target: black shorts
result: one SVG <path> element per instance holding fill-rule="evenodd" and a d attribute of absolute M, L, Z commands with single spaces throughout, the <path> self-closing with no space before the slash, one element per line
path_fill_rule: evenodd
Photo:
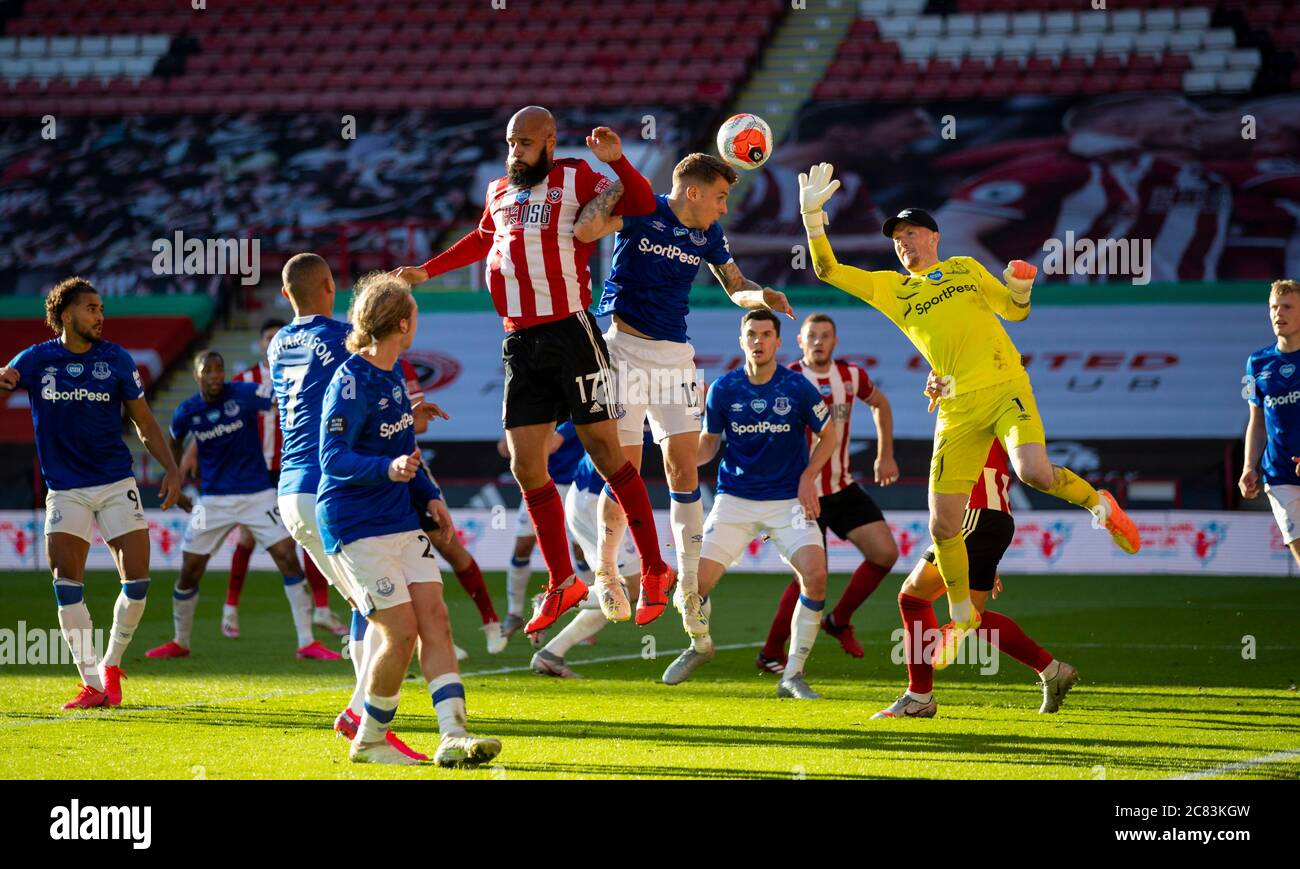
<path fill-rule="evenodd" d="M 584 311 L 560 320 L 517 330 L 507 335 L 502 346 L 502 359 L 505 371 L 503 410 L 503 427 L 507 429 L 570 419 L 581 425 L 618 418 L 622 411 L 608 400 L 614 390 L 607 346 L 592 314 Z"/>
<path fill-rule="evenodd" d="M 972 590 L 987 592 L 993 589 L 1000 560 L 1013 540 L 1015 527 L 1014 521 L 1010 514 L 999 510 L 987 509 L 967 509 L 963 523 L 963 533 L 968 553 L 970 586 Z M 931 563 L 935 561 L 934 550 L 932 545 L 922 557 Z"/>
<path fill-rule="evenodd" d="M 847 540 L 850 532 L 859 527 L 875 522 L 884 520 L 883 514 L 872 498 L 867 494 L 861 485 L 855 483 L 838 492 L 819 498 L 820 514 L 817 521 L 824 536 L 828 528 L 843 540 Z"/>

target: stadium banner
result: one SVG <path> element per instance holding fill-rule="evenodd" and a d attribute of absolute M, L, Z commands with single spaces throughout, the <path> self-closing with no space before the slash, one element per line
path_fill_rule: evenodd
<path fill-rule="evenodd" d="M 1249 414 L 1241 393 L 1246 356 L 1272 341 L 1265 304 L 1050 305 L 1035 309 L 1028 324 L 1009 324 L 1008 331 L 1024 357 L 1049 439 L 1088 439 L 1241 438 Z M 492 312 L 432 311 L 434 302 L 424 305 L 415 345 L 407 356 L 419 372 L 427 397 L 453 416 L 450 424 L 434 423 L 425 440 L 496 440 L 500 435 L 503 373 L 500 357 L 501 322 Z M 871 307 L 860 305 L 832 310 L 839 334 L 838 358 L 862 365 L 892 401 L 895 438 L 931 439 L 935 420 L 922 393 L 928 367 L 905 336 Z M 738 341 L 741 309 L 726 307 L 693 311 L 688 330 L 702 378 L 707 382 L 744 363 Z M 778 360 L 786 365 L 798 357 L 796 324 L 786 320 Z M 859 437 L 875 434 L 863 417 L 853 431 Z M 795 306 L 800 318 L 814 311 Z"/>
<path fill-rule="evenodd" d="M 1031 511 L 1017 515 L 1015 539 L 1002 560 L 1003 574 L 1200 574 L 1254 576 L 1296 576 L 1295 566 L 1271 514 L 1250 512 L 1136 511 L 1130 514 L 1140 529 L 1144 548 L 1132 557 L 1117 550 L 1108 534 L 1092 527 L 1092 517 L 1080 510 L 1066 511 Z M 502 506 L 491 509 L 460 509 L 452 514 L 462 541 L 484 570 L 506 570 L 514 547 L 514 510 Z M 42 511 L 0 511 L 0 570 L 45 570 Z M 189 516 L 178 511 L 146 510 L 153 546 L 151 570 L 180 570 L 180 544 Z M 925 511 L 895 511 L 886 518 L 901 552 L 896 572 L 908 572 L 930 544 Z M 732 569 L 740 572 L 789 573 L 773 546 L 755 539 Z M 831 535 L 829 542 L 830 573 L 850 574 L 862 561 L 855 547 Z M 87 566 L 92 569 L 114 569 L 111 554 L 97 535 Z M 209 561 L 209 571 L 226 571 L 235 545 L 234 533 Z M 667 510 L 656 510 L 660 541 L 672 541 Z M 260 549 L 252 559 L 252 569 L 275 570 L 272 560 Z M 539 553 L 533 560 L 536 570 L 544 570 Z M 675 554 L 666 547 L 665 558 L 675 564 Z"/>

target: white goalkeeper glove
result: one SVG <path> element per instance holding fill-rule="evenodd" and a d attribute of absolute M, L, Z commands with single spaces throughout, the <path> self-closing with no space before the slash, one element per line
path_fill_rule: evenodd
<path fill-rule="evenodd" d="M 1004 279 L 1014 303 L 1020 307 L 1028 307 L 1033 283 L 1037 270 L 1035 266 L 1022 260 L 1012 260 L 1003 273 Z"/>
<path fill-rule="evenodd" d="M 800 173 L 798 177 L 799 185 L 799 201 L 803 222 L 810 237 L 824 234 L 824 226 L 828 224 L 823 209 L 825 204 L 840 186 L 840 180 L 832 180 L 833 166 L 828 163 L 821 163 L 811 167 L 808 173 Z"/>

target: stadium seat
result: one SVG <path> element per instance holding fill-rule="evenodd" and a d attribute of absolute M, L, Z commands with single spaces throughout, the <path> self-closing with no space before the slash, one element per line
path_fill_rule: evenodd
<path fill-rule="evenodd" d="M 1117 32 L 1134 32 L 1142 29 L 1142 11 L 1137 9 L 1121 9 L 1111 13 L 1110 30 Z"/>
<path fill-rule="evenodd" d="M 1062 34 L 1073 33 L 1076 29 L 1076 20 L 1074 12 L 1051 12 L 1044 16 L 1044 32 Z"/>
<path fill-rule="evenodd" d="M 1191 94 L 1213 92 L 1216 87 L 1216 74 L 1211 71 L 1197 69 L 1186 72 L 1183 78 L 1183 89 Z"/>
<path fill-rule="evenodd" d="M 1078 14 L 1076 30 L 1082 34 L 1097 34 L 1107 30 L 1113 13 L 1105 10 L 1088 10 Z"/>

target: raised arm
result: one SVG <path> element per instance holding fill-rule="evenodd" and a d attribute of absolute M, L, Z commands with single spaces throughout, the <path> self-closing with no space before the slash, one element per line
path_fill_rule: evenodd
<path fill-rule="evenodd" d="M 827 162 L 811 167 L 809 173 L 799 173 L 799 201 L 816 276 L 821 280 L 870 303 L 874 300 L 876 279 L 874 273 L 838 263 L 825 234 L 826 219 L 823 208 L 825 204 L 839 187 L 840 182 L 831 178 L 833 167 Z"/>
<path fill-rule="evenodd" d="M 620 180 L 599 193 L 582 208 L 575 223 L 574 230 L 574 238 L 581 242 L 593 242 L 623 228 L 623 217 L 611 213 L 624 194 L 624 185 Z"/>
<path fill-rule="evenodd" d="M 1030 299 L 1033 281 L 1037 271 L 1036 267 L 1022 260 L 1012 260 L 1003 273 L 1006 285 L 994 277 L 977 261 L 971 260 L 978 265 L 979 283 L 980 290 L 995 313 L 1009 321 L 1018 322 L 1026 319 L 1030 312 Z"/>
<path fill-rule="evenodd" d="M 420 266 L 404 266 L 394 270 L 390 273 L 412 285 L 424 282 L 437 275 L 470 265 L 485 258 L 491 250 L 494 226 L 489 205 L 486 201 L 479 225 L 456 242 L 445 251 L 432 257 Z"/>
<path fill-rule="evenodd" d="M 147 450 L 164 469 L 164 474 L 159 493 L 162 509 L 166 510 L 175 504 L 180 493 L 181 483 L 177 461 L 180 451 L 169 447 L 160 426 L 148 406 L 147 399 L 141 397 L 123 402 L 127 414 L 135 426 L 138 437 Z"/>
<path fill-rule="evenodd" d="M 744 277 L 736 263 L 733 260 L 721 265 L 709 264 L 709 267 L 726 292 L 733 303 L 740 307 L 748 309 L 764 308 L 783 313 L 794 320 L 794 313 L 785 294 L 770 288 L 766 288 Z"/>

